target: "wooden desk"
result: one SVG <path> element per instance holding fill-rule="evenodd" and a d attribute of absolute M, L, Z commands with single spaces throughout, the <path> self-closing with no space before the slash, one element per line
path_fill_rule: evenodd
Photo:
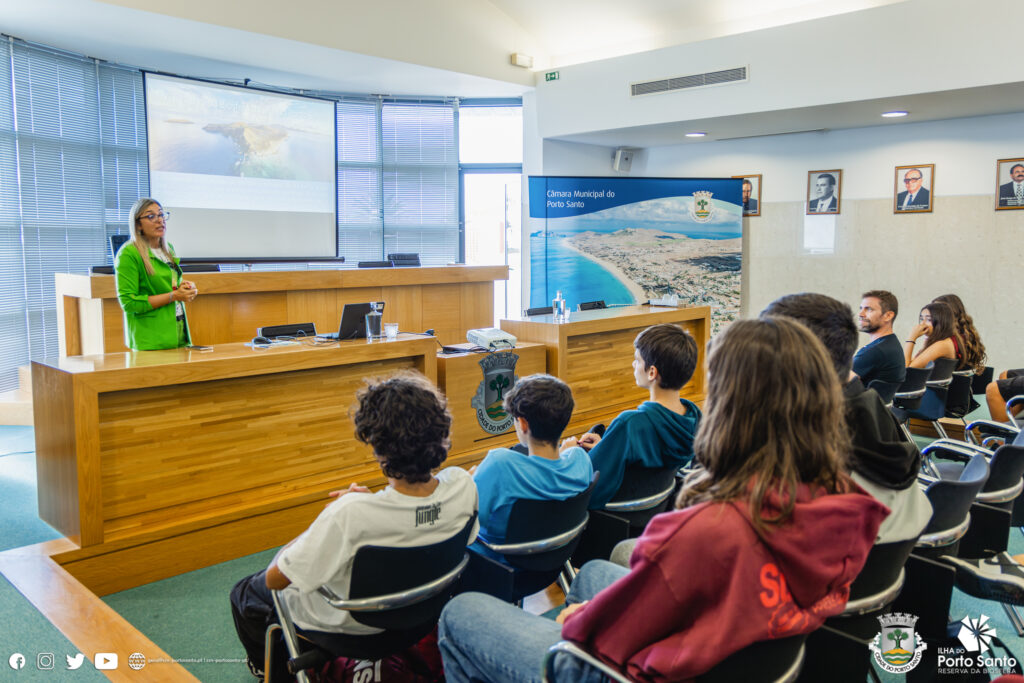
<path fill-rule="evenodd" d="M 183 349 L 62 358 L 32 365 L 40 517 L 80 547 L 53 557 L 89 589 L 101 595 L 280 545 L 304 530 L 328 501 L 326 493 L 354 481 L 371 486 L 385 483 L 370 449 L 355 440 L 348 412 L 364 377 L 387 374 L 402 368 L 415 368 L 436 382 L 435 339 L 403 334 L 396 341 L 349 341 L 317 347 L 299 344 L 259 350 L 240 344 L 219 345 L 207 353 Z"/>
<path fill-rule="evenodd" d="M 681 393 L 683 397 L 698 403 L 704 400 L 706 383 L 705 352 L 710 332 L 710 307 L 673 308 L 646 306 L 629 306 L 570 313 L 568 321 L 556 321 L 552 315 L 503 320 L 500 327 L 516 336 L 518 340 L 543 344 L 546 349 L 548 372 L 566 381 L 572 389 L 577 406 L 565 434 L 576 434 L 597 422 L 608 422 L 625 409 L 634 408 L 647 398 L 647 393 L 636 386 L 631 366 L 634 355 L 633 341 L 638 333 L 650 325 L 661 323 L 677 323 L 693 335 L 697 343 L 699 357 L 695 373 Z"/>
<path fill-rule="evenodd" d="M 443 344 L 465 342 L 465 330 L 493 326 L 493 281 L 508 278 L 508 266 L 453 266 L 443 267 L 320 270 L 269 272 L 188 273 L 187 277 L 195 282 L 201 295 L 187 307 L 195 345 L 212 345 L 251 340 L 259 326 L 314 322 L 318 331 L 337 332 L 344 303 L 385 301 L 384 322 L 398 322 L 402 331 L 419 332 L 432 327 Z M 84 275 L 56 274 L 55 281 L 60 356 L 125 352 L 123 322 L 113 275 Z"/>
<path fill-rule="evenodd" d="M 450 453 L 446 464 L 469 465 L 480 461 L 487 450 L 501 446 L 508 447 L 519 443 L 513 428 L 496 432 L 485 429 L 479 421 L 474 400 L 480 390 L 487 394 L 486 387 L 481 387 L 487 371 L 480 363 L 487 363 L 488 356 L 495 355 L 503 359 L 508 353 L 517 356 L 514 374 L 519 378 L 532 374 L 546 372 L 545 346 L 524 341 L 511 351 L 501 351 L 496 354 L 466 353 L 450 355 L 438 355 L 438 385 L 448 398 L 449 409 L 453 416 Z M 472 344 L 460 344 L 459 347 L 472 348 Z M 493 397 L 497 401 L 497 391 L 492 389 Z"/>

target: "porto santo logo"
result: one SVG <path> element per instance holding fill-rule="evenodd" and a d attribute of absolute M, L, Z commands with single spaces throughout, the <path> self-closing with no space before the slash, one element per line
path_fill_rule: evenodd
<path fill-rule="evenodd" d="M 996 674 L 1012 673 L 1018 665 L 1017 659 L 1008 652 L 1002 656 L 992 656 L 992 645 L 998 641 L 995 628 L 989 623 L 989 617 L 983 614 L 976 620 L 968 616 L 961 620 L 956 636 L 964 650 L 954 647 L 939 647 L 937 651 L 937 673 L 943 675 L 975 675 L 988 677 L 989 672 L 999 672 Z"/>
<path fill-rule="evenodd" d="M 963 619 L 957 635 L 958 640 L 962 643 L 968 652 L 974 652 L 983 653 L 989 650 L 992 643 L 992 639 L 996 637 L 996 631 L 988 622 L 989 618 L 985 615 L 981 615 L 979 619 L 972 619 L 968 616 Z"/>
<path fill-rule="evenodd" d="M 869 645 L 875 660 L 883 670 L 893 673 L 905 673 L 915 668 L 921 659 L 923 652 L 927 649 L 927 645 L 915 631 L 915 627 L 918 617 L 910 614 L 902 613 L 894 613 L 878 617 L 882 629 Z"/>
<path fill-rule="evenodd" d="M 691 217 L 699 223 L 706 223 L 710 221 L 714 214 L 715 208 L 711 199 L 713 194 L 711 191 L 702 190 L 693 192 L 693 202 L 691 206 L 690 213 Z"/>
<path fill-rule="evenodd" d="M 486 354 L 479 362 L 483 375 L 483 380 L 478 386 L 476 393 L 471 401 L 471 406 L 475 408 L 478 422 L 483 429 L 493 435 L 508 431 L 512 426 L 512 417 L 504 411 L 503 400 L 505 395 L 518 379 L 515 375 L 515 369 L 519 356 L 510 352 Z"/>

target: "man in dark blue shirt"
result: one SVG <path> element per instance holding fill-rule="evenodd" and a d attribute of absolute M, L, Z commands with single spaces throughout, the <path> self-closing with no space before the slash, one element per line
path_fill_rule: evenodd
<path fill-rule="evenodd" d="M 867 387 L 873 379 L 889 383 L 892 392 L 904 380 L 906 372 L 906 364 L 902 346 L 893 332 L 893 323 L 898 312 L 898 301 L 893 293 L 883 290 L 873 290 L 863 294 L 859 314 L 859 328 L 870 335 L 870 341 L 855 354 L 853 361 L 853 372 L 860 377 L 863 384 Z"/>

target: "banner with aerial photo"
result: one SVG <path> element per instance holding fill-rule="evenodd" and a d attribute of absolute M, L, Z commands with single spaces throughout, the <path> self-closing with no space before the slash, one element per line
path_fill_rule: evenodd
<path fill-rule="evenodd" d="M 712 333 L 738 317 L 740 308 L 742 249 L 742 179 L 607 178 L 603 177 L 529 177 L 530 244 L 530 307 L 550 306 L 556 292 L 561 291 L 571 311 L 581 302 L 603 300 L 610 306 L 642 303 L 652 298 L 677 296 L 681 305 L 709 305 L 712 310 Z"/>

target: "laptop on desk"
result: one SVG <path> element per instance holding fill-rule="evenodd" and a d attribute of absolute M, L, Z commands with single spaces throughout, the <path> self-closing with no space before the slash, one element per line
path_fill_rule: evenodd
<path fill-rule="evenodd" d="M 346 340 L 366 338 L 365 316 L 371 311 L 370 302 L 365 303 L 345 304 L 343 310 L 338 332 L 319 335 L 323 338 L 333 340 Z M 377 302 L 378 311 L 383 313 L 385 302 Z"/>

